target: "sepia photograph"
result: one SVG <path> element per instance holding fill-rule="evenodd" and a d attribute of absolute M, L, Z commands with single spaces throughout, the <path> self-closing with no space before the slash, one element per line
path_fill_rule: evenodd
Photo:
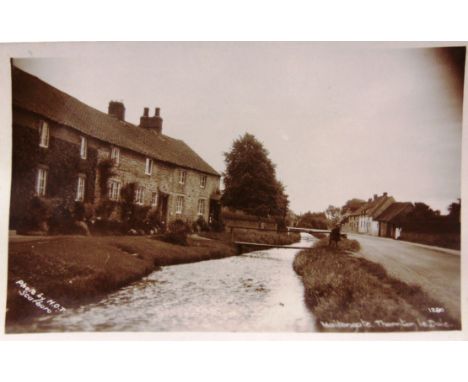
<path fill-rule="evenodd" d="M 60 43 L 56 55 L 35 54 L 33 43 L 27 55 L 10 56 L 11 125 L 1 127 L 12 132 L 10 211 L 3 211 L 9 226 L 5 334 L 129 332 L 316 333 L 389 333 L 461 331 L 461 183 L 463 100 L 466 49 L 464 44 L 352 43 L 272 42 Z"/>

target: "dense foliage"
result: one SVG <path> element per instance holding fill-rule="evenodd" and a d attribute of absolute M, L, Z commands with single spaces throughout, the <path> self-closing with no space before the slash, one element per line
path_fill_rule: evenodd
<path fill-rule="evenodd" d="M 343 215 L 346 213 L 351 213 L 355 212 L 362 206 L 366 203 L 363 199 L 353 198 L 349 200 L 341 207 L 341 214 Z"/>
<path fill-rule="evenodd" d="M 311 212 L 307 212 L 301 215 L 300 215 L 297 221 L 296 226 L 304 228 L 327 229 L 328 227 L 328 220 L 324 212 L 315 213 Z"/>
<path fill-rule="evenodd" d="M 432 210 L 429 206 L 424 203 L 415 203 L 413 210 L 401 219 L 399 223 L 402 225 L 404 231 L 418 233 L 453 233 L 460 232 L 460 220 L 461 202 L 460 199 L 456 202 L 452 203 L 449 207 L 449 215 L 441 215 L 439 211 Z"/>
<path fill-rule="evenodd" d="M 88 148 L 87 159 L 83 161 L 80 157 L 80 146 L 51 136 L 48 148 L 39 147 L 39 135 L 37 131 L 31 128 L 15 125 L 13 129 L 12 185 L 12 190 L 16 190 L 11 196 L 11 203 L 10 226 L 21 231 L 31 228 L 37 229 L 52 216 L 52 210 L 68 210 L 71 215 L 75 207 L 76 190 L 78 174 L 86 175 L 86 185 L 84 197 L 86 203 L 91 203 L 94 199 L 95 171 L 97 163 L 97 151 L 91 147 Z M 52 200 L 43 203 L 49 212 L 40 217 L 35 206 L 31 211 L 30 207 L 39 204 L 35 197 L 35 192 L 38 163 L 48 169 L 46 193 L 46 198 Z M 55 215 L 60 215 L 57 211 L 53 211 Z M 33 223 L 38 219 L 42 221 Z"/>
<path fill-rule="evenodd" d="M 284 219 L 286 216 L 289 202 L 283 184 L 277 180 L 276 175 L 275 166 L 268 156 L 268 152 L 258 140 L 253 135 L 246 133 L 245 135 L 234 141 L 230 152 L 224 154 L 225 156 L 226 170 L 224 176 L 225 190 L 223 196 L 222 201 L 225 206 L 240 210 L 259 217 L 278 216 Z"/>

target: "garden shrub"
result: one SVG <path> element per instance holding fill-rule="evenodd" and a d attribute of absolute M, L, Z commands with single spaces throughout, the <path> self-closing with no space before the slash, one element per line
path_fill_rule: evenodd
<path fill-rule="evenodd" d="M 50 234 L 69 234 L 76 233 L 76 229 L 74 215 L 74 207 L 70 208 L 68 204 L 64 201 L 58 201 L 53 204 L 51 215 L 48 221 L 50 228 Z M 81 210 L 76 212 L 81 213 Z M 77 208 L 80 209 L 80 207 Z"/>
<path fill-rule="evenodd" d="M 179 232 L 168 232 L 161 235 L 157 236 L 157 239 L 173 244 L 185 246 L 189 245 L 188 244 L 187 235 Z"/>
<path fill-rule="evenodd" d="M 35 196 L 30 199 L 28 204 L 28 208 L 26 213 L 19 225 L 18 230 L 19 233 L 27 233 L 31 231 L 42 231 L 46 232 L 48 229 L 47 221 L 50 219 L 52 211 L 51 203 L 41 198 Z"/>
<path fill-rule="evenodd" d="M 92 234 L 103 235 L 121 235 L 125 233 L 125 227 L 123 223 L 115 220 L 101 219 L 96 219 L 89 227 Z"/>
<path fill-rule="evenodd" d="M 115 210 L 118 205 L 118 202 L 114 201 L 106 200 L 100 203 L 96 210 L 96 213 L 97 217 L 103 220 L 108 220 Z"/>
<path fill-rule="evenodd" d="M 168 228 L 169 232 L 176 233 L 182 233 L 186 235 L 190 233 L 191 233 L 190 225 L 182 220 L 180 219 L 176 219 L 170 223 Z"/>
<path fill-rule="evenodd" d="M 210 228 L 203 216 L 199 216 L 195 222 L 193 224 L 193 231 L 200 232 L 205 232 L 210 230 Z"/>
<path fill-rule="evenodd" d="M 87 222 L 88 220 L 88 222 L 93 220 L 95 216 L 95 209 L 93 204 L 91 203 L 85 203 L 84 206 L 84 217 Z"/>
<path fill-rule="evenodd" d="M 73 209 L 73 218 L 78 221 L 82 221 L 85 220 L 85 208 L 84 203 L 80 201 L 76 201 L 74 204 Z"/>
<path fill-rule="evenodd" d="M 188 244 L 187 235 L 191 232 L 190 225 L 182 220 L 178 219 L 169 224 L 168 231 L 167 233 L 158 236 L 157 238 L 163 241 L 168 242 L 173 244 L 187 246 Z"/>
<path fill-rule="evenodd" d="M 147 220 L 150 227 L 150 229 L 156 230 L 156 232 L 164 232 L 165 230 L 165 224 L 161 221 L 160 216 L 157 209 L 155 208 L 152 209 L 148 211 Z"/>
<path fill-rule="evenodd" d="M 213 219 L 209 225 L 210 226 L 210 230 L 216 232 L 224 232 L 225 230 L 225 226 L 222 220 L 220 219 Z"/>

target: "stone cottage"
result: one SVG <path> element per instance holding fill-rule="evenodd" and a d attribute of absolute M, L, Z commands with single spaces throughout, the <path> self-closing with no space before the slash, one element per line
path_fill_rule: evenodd
<path fill-rule="evenodd" d="M 36 196 L 46 199 L 77 201 L 96 206 L 104 200 L 119 201 L 122 188 L 131 182 L 136 185 L 134 203 L 158 210 L 162 221 L 169 222 L 178 218 L 190 222 L 202 216 L 207 222 L 220 212 L 219 199 L 220 175 L 183 141 L 169 137 L 163 133 L 163 120 L 157 107 L 152 115 L 145 107 L 138 126 L 125 121 L 125 107 L 122 102 L 110 101 L 107 113 L 101 112 L 20 69 L 12 66 L 13 140 L 13 161 L 10 222 L 13 230 L 27 210 L 27 201 Z M 112 175 L 107 179 L 101 179 L 100 164 L 106 160 L 112 164 Z"/>
<path fill-rule="evenodd" d="M 379 236 L 379 221 L 375 218 L 379 215 L 393 203 L 395 202 L 395 199 L 384 192 L 381 196 L 375 195 L 356 211 L 345 216 L 342 222 L 343 226 L 342 228 L 344 232 L 371 234 L 369 235 Z"/>
<path fill-rule="evenodd" d="M 380 214 L 375 218 L 379 223 L 379 236 L 383 237 L 387 237 L 397 239 L 400 237 L 402 230 L 402 220 L 412 211 L 414 207 L 412 203 L 408 202 L 396 202 L 392 204 Z"/>

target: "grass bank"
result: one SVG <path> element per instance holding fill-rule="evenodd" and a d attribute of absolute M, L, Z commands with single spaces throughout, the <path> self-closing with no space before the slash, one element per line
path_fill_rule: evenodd
<path fill-rule="evenodd" d="M 328 238 L 317 241 L 313 248 L 301 252 L 295 257 L 293 268 L 302 278 L 305 289 L 305 300 L 315 316 L 318 328 L 323 331 L 406 331 L 429 330 L 451 330 L 460 329 L 460 323 L 448 316 L 442 305 L 425 294 L 419 286 L 407 284 L 388 275 L 385 269 L 378 264 L 352 254 L 359 250 L 359 243 L 354 240 L 342 239 L 338 249 L 328 247 Z"/>
<path fill-rule="evenodd" d="M 250 230 L 233 230 L 232 236 L 230 232 L 221 232 L 223 233 L 211 232 L 201 233 L 200 235 L 204 237 L 228 243 L 235 241 L 239 241 L 257 243 L 275 245 L 289 245 L 300 241 L 300 233 L 279 233 L 266 231 L 266 232 Z"/>
<path fill-rule="evenodd" d="M 460 250 L 460 242 L 461 238 L 459 233 L 446 233 L 436 234 L 420 233 L 402 232 L 402 233 L 399 239 L 404 241 L 408 241 L 423 244 L 441 247 L 452 249 Z"/>
<path fill-rule="evenodd" d="M 43 293 L 47 300 L 52 299 L 65 308 L 71 307 L 91 301 L 141 278 L 161 266 L 200 261 L 236 255 L 232 246 L 217 241 L 189 239 L 189 246 L 179 246 L 155 240 L 149 237 L 131 236 L 84 237 L 80 236 L 61 236 L 53 238 L 47 238 L 31 241 L 10 242 L 9 247 L 8 291 L 7 300 L 7 324 L 45 313 L 19 293 L 23 290 L 18 283 L 21 279 L 38 293 Z"/>

